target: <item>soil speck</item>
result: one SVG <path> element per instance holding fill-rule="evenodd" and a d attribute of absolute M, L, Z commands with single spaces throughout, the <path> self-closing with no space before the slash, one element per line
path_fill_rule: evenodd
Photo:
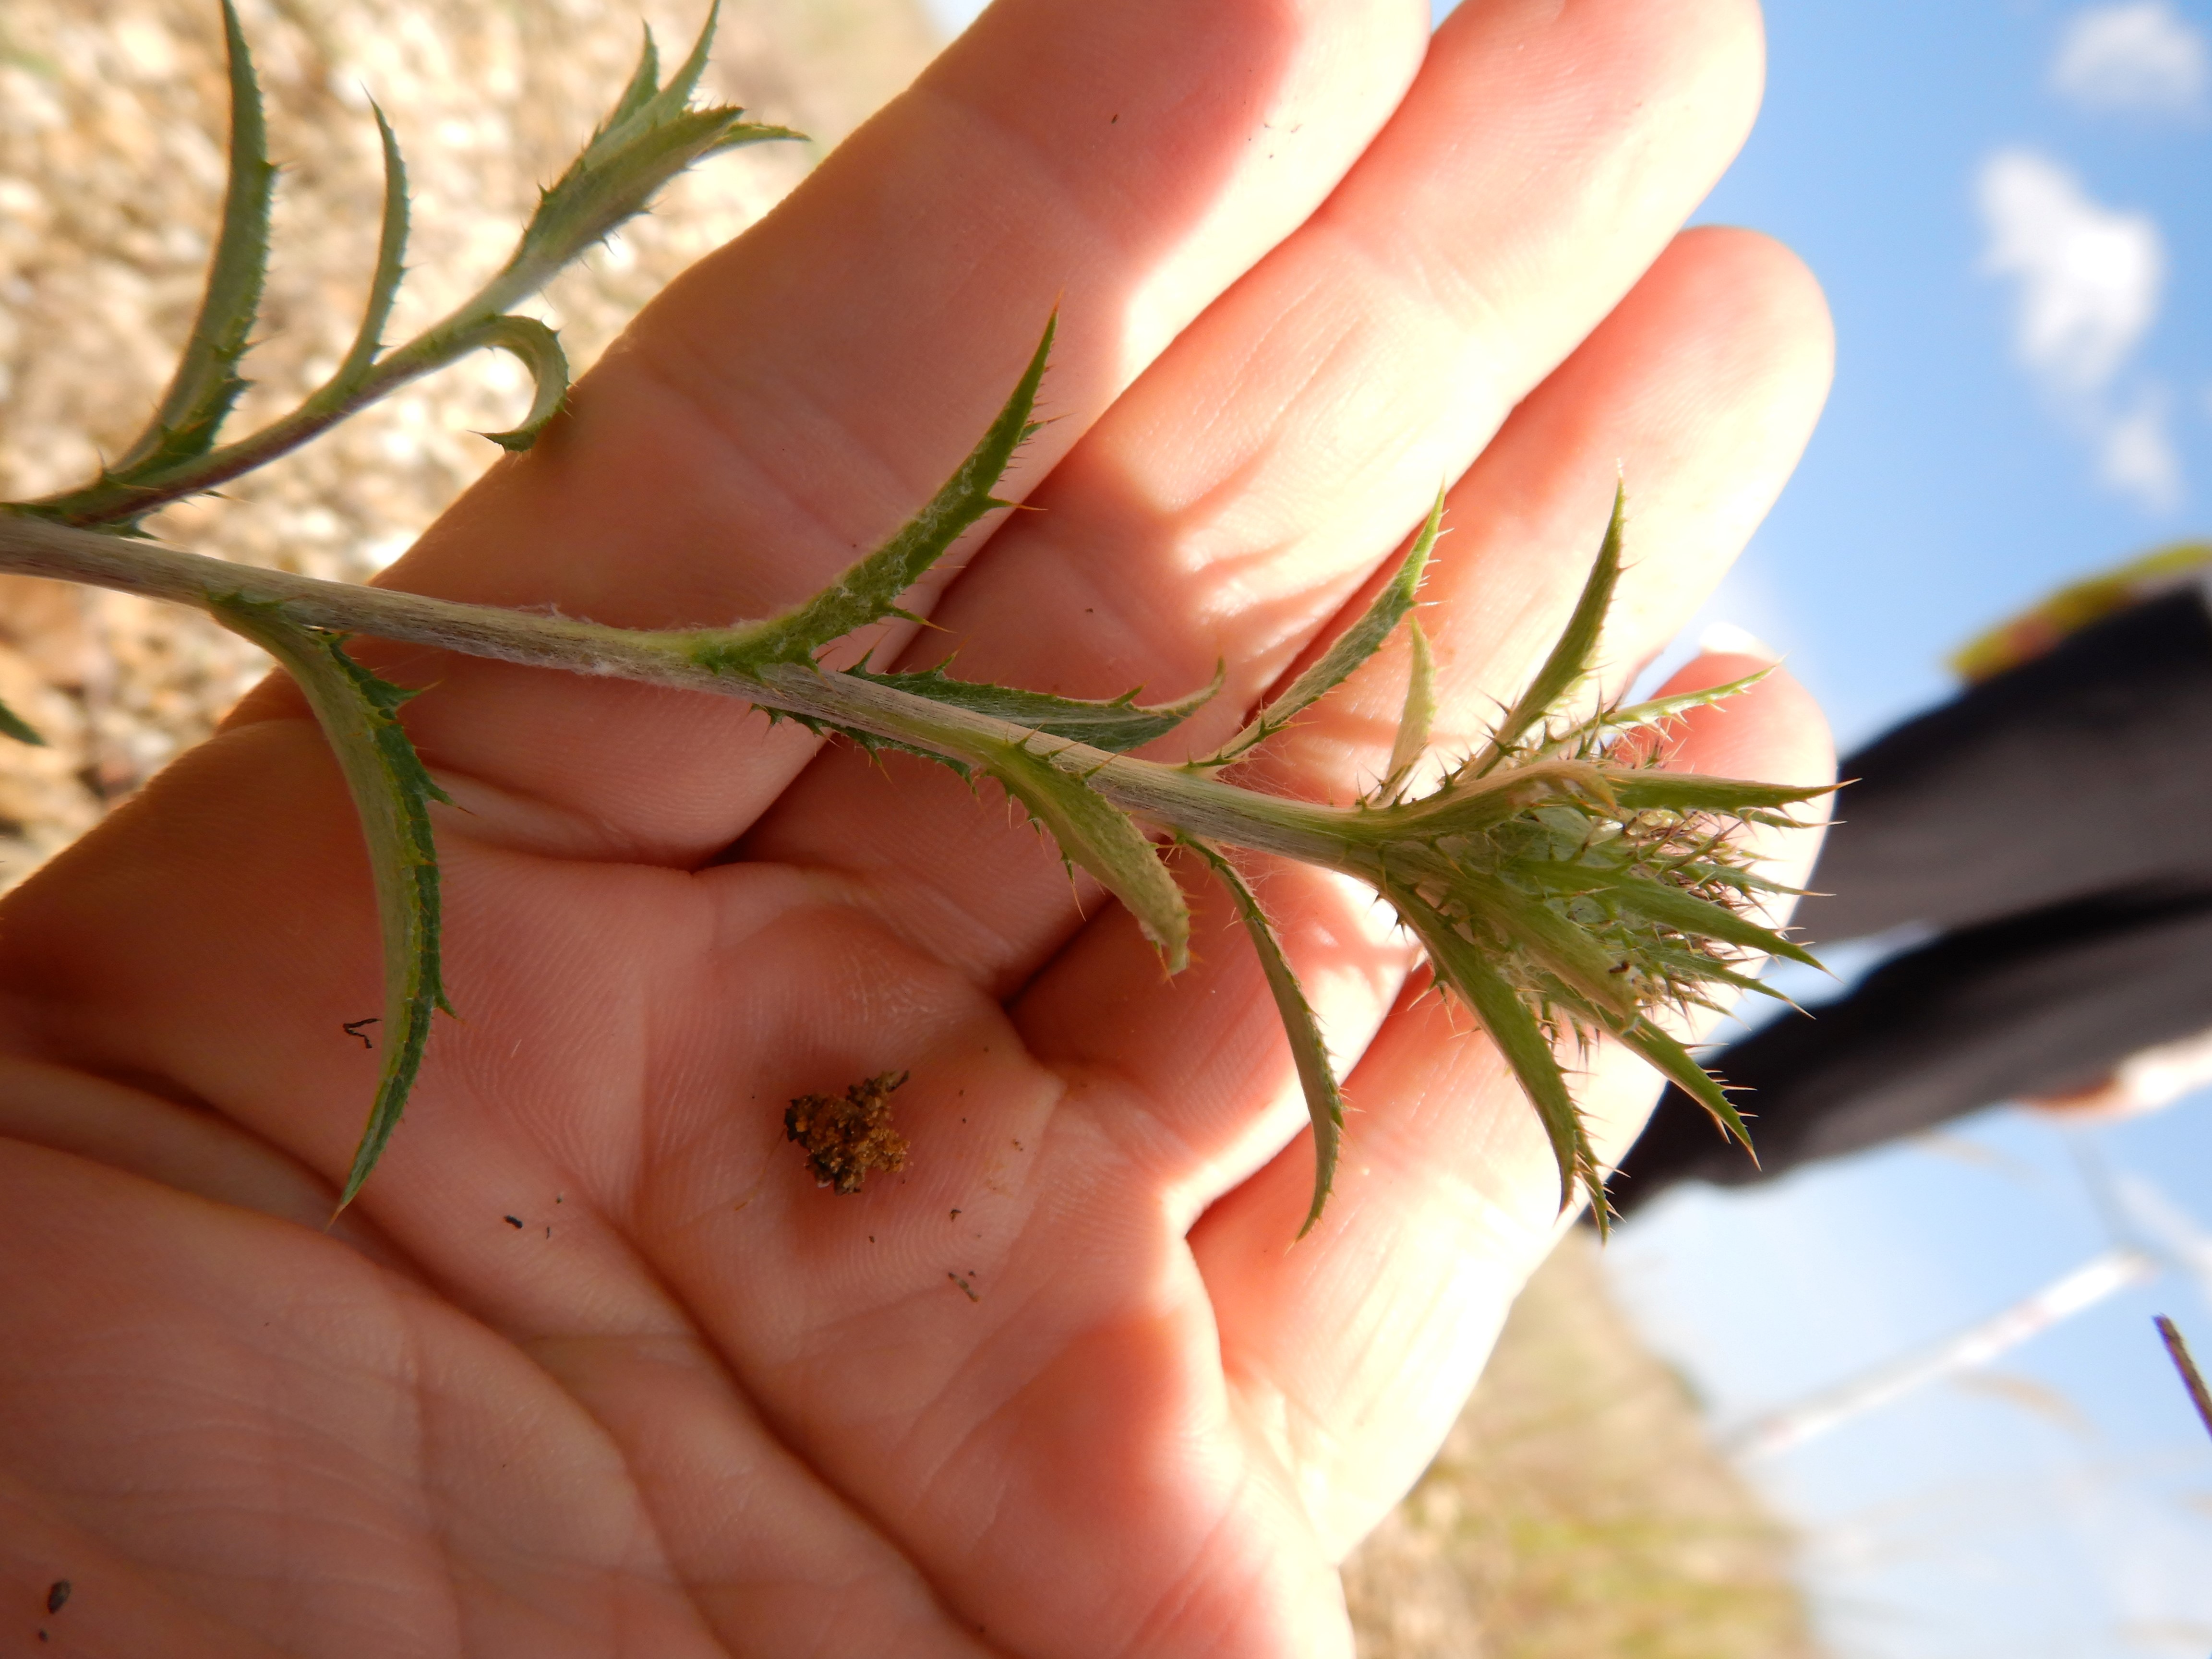
<path fill-rule="evenodd" d="M 786 1138 L 801 1146 L 819 1185 L 833 1186 L 842 1194 L 859 1192 L 871 1170 L 897 1171 L 904 1167 L 908 1143 L 892 1128 L 889 1096 L 908 1079 L 906 1073 L 884 1073 L 849 1086 L 842 1101 L 814 1094 L 793 1099 L 785 1115 Z"/>

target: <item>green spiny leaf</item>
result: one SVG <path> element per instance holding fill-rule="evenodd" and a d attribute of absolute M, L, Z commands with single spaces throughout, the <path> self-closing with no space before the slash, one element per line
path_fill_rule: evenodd
<path fill-rule="evenodd" d="M 876 674 L 860 669 L 848 671 L 855 678 L 1031 728 L 1047 735 L 1066 738 L 1115 753 L 1137 749 L 1174 729 L 1218 692 L 1224 675 L 1218 667 L 1213 682 L 1183 698 L 1154 706 L 1134 703 L 1141 687 L 1109 701 L 1083 701 L 992 684 L 952 680 L 941 665 L 921 672 Z"/>
<path fill-rule="evenodd" d="M 638 118 L 648 120 L 683 111 L 700 81 L 709 58 L 712 40 L 718 24 L 720 0 L 713 0 L 707 17 L 684 61 L 657 97 L 639 106 Z"/>
<path fill-rule="evenodd" d="M 1474 835 L 1489 831 L 1505 820 L 1553 800 L 1612 805 L 1612 773 L 1598 763 L 1584 760 L 1556 757 L 1522 763 L 1476 780 L 1464 769 L 1428 795 L 1371 811 L 1348 829 L 1352 839 L 1378 844 L 1397 840 Z"/>
<path fill-rule="evenodd" d="M 1790 886 L 1748 868 L 1739 868 L 1727 864 L 1692 859 L 1673 867 L 1674 872 L 1682 880 L 1695 884 L 1716 882 L 1745 894 L 1759 893 L 1793 897 L 1806 896 L 1806 890 Z"/>
<path fill-rule="evenodd" d="M 1440 531 L 1445 498 L 1440 489 L 1429 516 L 1408 554 L 1364 614 L 1278 697 L 1215 754 L 1190 764 L 1205 768 L 1225 765 L 1280 730 L 1304 709 L 1342 682 L 1380 648 L 1400 621 L 1413 609 L 1418 587 Z"/>
<path fill-rule="evenodd" d="M 592 140 L 553 185 L 545 190 L 511 262 L 489 290 L 501 310 L 536 289 L 581 252 L 647 209 L 657 191 L 676 175 L 707 155 L 753 143 L 798 137 L 787 128 L 744 122 L 742 110 L 729 106 L 693 110 L 686 106 L 703 70 L 719 15 L 719 3 L 711 9 L 690 53 L 665 88 L 653 89 L 659 59 L 648 32 L 637 70 Z"/>
<path fill-rule="evenodd" d="M 1343 1099 L 1320 1028 L 1269 919 L 1235 866 L 1214 848 L 1195 838 L 1186 841 L 1206 859 L 1234 900 L 1253 943 L 1285 1028 L 1315 1133 L 1316 1174 L 1311 1203 L 1297 1237 L 1304 1237 L 1318 1221 L 1329 1194 L 1338 1158 L 1344 1120 Z"/>
<path fill-rule="evenodd" d="M 633 75 L 603 125 L 594 133 L 594 143 L 609 132 L 621 127 L 655 97 L 659 87 L 657 46 L 649 24 L 643 27 L 641 57 Z M 711 7 L 706 32 L 709 38 L 715 22 L 719 6 Z"/>
<path fill-rule="evenodd" d="M 427 807 L 447 798 L 425 769 L 397 718 L 397 710 L 415 693 L 384 681 L 351 659 L 341 635 L 292 623 L 277 604 L 234 597 L 210 601 L 216 618 L 275 655 L 301 686 L 338 762 L 358 815 L 369 855 L 383 937 L 386 999 L 381 1030 L 385 1058 L 375 1099 L 343 1188 L 339 1207 L 350 1202 L 377 1162 L 398 1121 L 419 1070 L 434 1011 L 451 1012 L 440 978 L 441 917 L 438 861 Z"/>
<path fill-rule="evenodd" d="M 258 86 L 246 41 L 231 0 L 222 0 L 231 105 L 229 169 L 221 229 L 201 307 L 173 376 L 150 424 L 113 465 L 112 476 L 125 482 L 153 477 L 205 453 L 246 382 L 236 373 L 257 314 L 268 253 L 270 212 L 276 170 L 267 159 L 265 128 Z"/>
<path fill-rule="evenodd" d="M 1818 969 L 1822 965 L 1812 953 L 1750 918 L 1657 878 L 1630 870 L 1561 861 L 1530 860 L 1516 866 L 1516 872 L 1557 891 L 1601 891 L 1614 906 L 1683 933 L 1780 957 Z"/>
<path fill-rule="evenodd" d="M 896 600 L 931 568 L 967 529 L 993 510 L 1011 505 L 991 495 L 1020 443 L 1036 429 L 1030 419 L 1057 325 L 1054 314 L 1015 389 L 983 437 L 929 502 L 886 543 L 844 572 L 830 586 L 784 615 L 735 629 L 703 632 L 693 636 L 689 648 L 694 662 L 715 672 L 750 676 L 775 663 L 812 661 L 815 652 L 854 629 L 899 612 Z"/>
<path fill-rule="evenodd" d="M 1625 489 L 1618 487 L 1608 527 L 1572 615 L 1544 665 L 1494 732 L 1492 739 L 1472 764 L 1477 777 L 1493 769 L 1533 726 L 1540 728 L 1592 673 L 1603 627 L 1619 579 L 1625 518 Z"/>
<path fill-rule="evenodd" d="M 1832 792 L 1833 785 L 1788 786 L 1651 769 L 1610 770 L 1606 776 L 1614 799 L 1625 811 L 1651 810 L 1711 813 L 1762 822 L 1761 810 L 1797 805 Z"/>
<path fill-rule="evenodd" d="M 767 715 L 772 726 L 787 719 L 821 736 L 842 736 L 871 757 L 887 750 L 902 752 L 944 765 L 972 784 L 974 769 L 966 760 L 876 732 L 793 711 L 784 711 L 763 707 L 760 711 Z"/>
<path fill-rule="evenodd" d="M 361 325 L 341 367 L 331 378 L 331 388 L 350 389 L 374 364 L 382 347 L 382 331 L 389 318 L 404 273 L 404 259 L 410 225 L 406 173 L 395 134 L 380 107 L 371 100 L 371 107 L 379 131 L 383 158 L 385 192 L 377 254 Z"/>
<path fill-rule="evenodd" d="M 1160 949 L 1171 974 L 1188 965 L 1188 913 L 1181 892 L 1152 842 L 1127 814 L 1104 799 L 1081 779 L 1057 767 L 1025 741 L 979 744 L 974 757 L 1017 799 L 1056 843 L 1064 860 L 1085 868 L 1117 896 L 1135 917 L 1146 935 Z"/>
<path fill-rule="evenodd" d="M 506 349 L 521 361 L 532 375 L 535 391 L 532 403 L 523 421 L 512 429 L 481 434 L 510 452 L 532 448 L 540 431 L 564 406 L 569 386 L 568 362 L 555 331 L 538 319 L 511 314 L 493 317 L 477 325 L 465 338 L 465 349 L 495 347 Z"/>
<path fill-rule="evenodd" d="M 1749 1152 L 1754 1150 L 1744 1118 L 1727 1097 L 1721 1085 L 1698 1064 L 1681 1043 L 1646 1019 L 1615 1032 L 1671 1081 L 1706 1108 L 1725 1135 L 1736 1140 Z"/>
<path fill-rule="evenodd" d="M 1635 994 L 1619 963 L 1599 936 L 1561 915 L 1540 900 L 1508 890 L 1494 889 L 1486 895 L 1479 914 L 1535 967 L 1568 992 L 1577 1012 L 1594 1014 L 1601 1012 L 1625 1019 L 1636 1017 Z"/>
<path fill-rule="evenodd" d="M 0 733 L 18 742 L 33 746 L 46 746 L 46 741 L 39 732 L 3 703 L 0 703 Z"/>
<path fill-rule="evenodd" d="M 1768 665 L 1744 677 L 1717 685 L 1650 700 L 1643 703 L 1603 711 L 1561 741 L 1571 744 L 1594 743 L 1612 733 L 1656 725 L 1698 708 L 1713 705 L 1755 687 L 1772 672 L 1774 665 Z"/>
<path fill-rule="evenodd" d="M 1543 1122 L 1559 1169 L 1562 1211 L 1572 1204 L 1577 1182 L 1589 1193 L 1601 1232 L 1609 1214 L 1584 1124 L 1544 1029 L 1486 951 L 1462 936 L 1445 918 L 1413 893 L 1393 887 L 1387 894 L 1422 943 L 1437 981 L 1464 1001 L 1505 1059 Z"/>
<path fill-rule="evenodd" d="M 1407 626 L 1412 653 L 1407 690 L 1383 786 L 1378 793 L 1387 798 L 1401 790 L 1426 750 L 1436 710 L 1434 656 L 1430 643 L 1417 618 L 1408 618 Z"/>

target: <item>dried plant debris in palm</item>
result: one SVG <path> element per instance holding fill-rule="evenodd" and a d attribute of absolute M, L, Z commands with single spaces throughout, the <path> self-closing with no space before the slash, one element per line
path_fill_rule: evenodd
<path fill-rule="evenodd" d="M 801 1146 L 818 1184 L 848 1195 L 860 1191 L 871 1171 L 896 1172 L 904 1167 L 908 1143 L 892 1127 L 890 1096 L 907 1080 L 906 1073 L 885 1073 L 850 1085 L 842 1100 L 821 1095 L 805 1095 L 792 1100 L 784 1116 L 787 1139 Z"/>

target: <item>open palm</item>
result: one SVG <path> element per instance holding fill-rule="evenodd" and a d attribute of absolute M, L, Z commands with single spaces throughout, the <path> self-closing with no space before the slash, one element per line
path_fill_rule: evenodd
<path fill-rule="evenodd" d="M 13 1644 L 51 1581 L 71 1582 L 51 1650 L 133 1654 L 1322 1655 L 1348 1649 L 1334 1565 L 1419 1472 L 1558 1221 L 1552 1156 L 1516 1086 L 1356 892 L 1291 866 L 1251 866 L 1329 1030 L 1354 1109 L 1334 1202 L 1301 1243 L 1311 1158 L 1288 1048 L 1236 921 L 1195 881 L 1193 967 L 1170 980 L 1128 917 L 1079 883 L 997 794 L 901 756 L 878 763 L 720 700 L 363 645 L 384 673 L 422 686 L 409 725 L 458 805 L 441 817 L 451 994 L 409 1116 L 356 1206 L 325 1231 L 377 1065 L 344 1026 L 377 1007 L 375 921 L 364 858 L 336 769 L 288 687 L 271 686 L 0 912 L 0 1558 Z M 1623 676 L 1680 626 L 1779 489 L 1826 386 L 1827 333 L 1817 292 L 1788 254 L 1741 233 L 1677 231 L 1742 137 L 1758 97 L 1759 21 L 1748 0 L 1470 0 L 1430 46 L 1425 0 L 1006 0 L 759 228 L 678 282 L 576 391 L 571 417 L 469 494 L 387 579 L 414 590 L 653 627 L 756 617 L 808 593 L 925 499 L 995 410 L 1054 304 L 1064 319 L 1038 434 L 1012 477 L 1027 501 L 917 607 L 941 629 L 869 644 L 1067 696 L 1182 693 L 1229 664 L 1225 692 L 1164 749 L 1217 743 L 1377 572 L 1445 477 L 1458 481 L 1429 587 L 1446 739 L 1467 738 L 1541 654 L 1573 599 L 1624 467 L 1633 565 L 1607 648 Z M 1403 670 L 1387 653 L 1248 772 L 1274 790 L 1347 799 L 1382 769 Z M 787 1102 L 897 1071 L 908 1164 L 849 1196 L 819 1188 L 782 1129 Z M 1828 764 L 1818 716 L 1784 679 L 1695 721 L 1684 744 L 1701 769 L 1804 781 Z M 1653 1086 L 1601 1054 L 1583 1092 L 1616 1152 Z"/>

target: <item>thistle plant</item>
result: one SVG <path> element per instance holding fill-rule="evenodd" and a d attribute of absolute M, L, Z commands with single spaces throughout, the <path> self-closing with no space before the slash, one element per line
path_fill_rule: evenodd
<path fill-rule="evenodd" d="M 1601 635 L 1623 563 L 1624 504 L 1618 496 L 1576 610 L 1543 665 L 1477 748 L 1437 769 L 1429 753 L 1435 671 L 1415 614 L 1421 577 L 1442 529 L 1442 495 L 1382 592 L 1312 665 L 1215 752 L 1176 764 L 1134 756 L 1207 702 L 1223 680 L 1171 702 L 1085 702 L 926 672 L 827 667 L 826 648 L 902 611 L 899 601 L 972 527 L 1011 504 L 994 494 L 1033 422 L 1054 341 L 1051 320 L 1002 408 L 955 472 L 902 527 L 822 592 L 783 614 L 732 626 L 637 629 L 319 580 L 159 546 L 139 528 L 149 513 L 262 466 L 410 380 L 486 347 L 510 351 L 529 368 L 536 392 L 523 419 L 490 441 L 526 450 L 563 407 L 569 371 L 553 330 L 511 309 L 639 211 L 676 173 L 719 150 L 794 136 L 727 107 L 693 107 L 715 18 L 665 83 L 649 32 L 637 69 L 588 144 L 540 200 L 511 258 L 466 303 L 405 343 L 382 342 L 403 270 L 409 204 L 398 141 L 379 110 L 387 190 L 368 301 L 352 347 L 323 386 L 259 430 L 225 441 L 258 306 L 273 184 L 251 52 L 228 0 L 223 3 L 232 105 L 229 183 L 204 300 L 174 374 L 146 429 L 86 484 L 0 511 L 0 569 L 105 586 L 195 607 L 270 653 L 299 684 L 343 773 L 370 854 L 385 948 L 380 1078 L 339 1201 L 356 1196 L 398 1125 L 447 994 L 440 973 L 440 866 L 429 806 L 444 798 L 399 717 L 413 690 L 382 680 L 348 652 L 357 635 L 732 697 L 829 736 L 929 757 L 1018 801 L 1061 852 L 1125 905 L 1173 974 L 1187 965 L 1190 916 L 1176 867 L 1221 882 L 1249 933 L 1280 1013 L 1316 1132 L 1310 1227 L 1327 1201 L 1344 1126 L 1344 1103 L 1325 1039 L 1273 924 L 1234 854 L 1268 854 L 1359 878 L 1386 902 L 1425 955 L 1435 982 L 1498 1045 L 1544 1123 L 1558 1160 L 1563 1208 L 1585 1192 L 1604 1221 L 1604 1183 L 1560 1057 L 1610 1034 L 1706 1105 L 1723 1131 L 1748 1144 L 1742 1119 L 1676 1035 L 1680 1020 L 1754 982 L 1750 966 L 1761 953 L 1813 960 L 1755 915 L 1776 887 L 1750 869 L 1744 827 L 1787 824 L 1786 808 L 1824 792 L 1663 770 L 1638 732 L 1746 688 L 1750 680 L 1632 707 L 1594 707 Z M 1403 627 L 1413 665 L 1393 752 L 1372 790 L 1347 806 L 1284 799 L 1235 781 L 1234 769 L 1343 682 Z M 35 743 L 29 726 L 0 709 L 0 731 Z"/>

